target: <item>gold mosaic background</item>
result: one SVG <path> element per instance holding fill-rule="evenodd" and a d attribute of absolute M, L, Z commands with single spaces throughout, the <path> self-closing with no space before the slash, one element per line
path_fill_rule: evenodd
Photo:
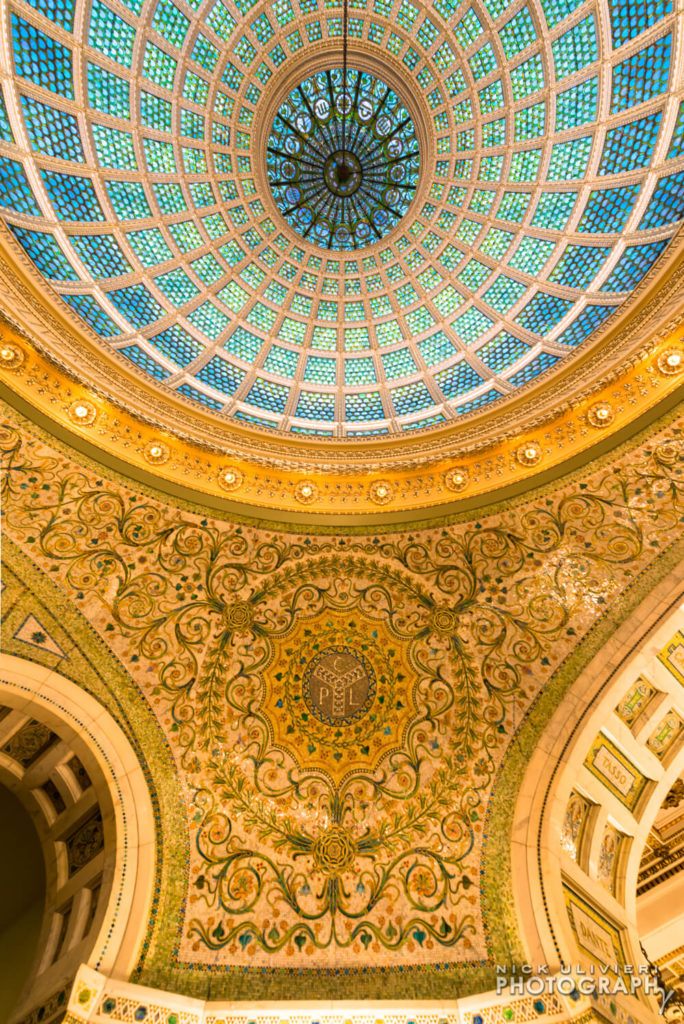
<path fill-rule="evenodd" d="M 532 713 L 540 725 L 577 671 L 578 653 L 590 651 L 677 556 L 681 531 L 684 422 L 671 418 L 607 461 L 523 500 L 426 529 L 294 532 L 204 515 L 203 510 L 174 504 L 86 463 L 7 409 L 2 435 L 5 536 L 19 549 L 26 571 L 85 619 L 133 684 L 111 693 L 123 715 L 146 722 L 140 743 L 154 782 L 184 804 L 182 821 L 160 818 L 161 899 L 140 957 L 140 979 L 196 992 L 211 990 L 246 996 L 292 992 L 298 969 L 316 970 L 329 979 L 329 994 L 344 995 L 346 969 L 363 972 L 355 993 L 388 994 L 382 969 L 402 964 L 407 974 L 392 973 L 392 992 L 435 995 L 455 976 L 463 989 L 477 987 L 495 958 L 513 958 L 518 945 L 508 900 L 507 833 L 526 748 L 510 741 Z M 173 760 L 175 779 L 158 755 L 160 733 Z"/>

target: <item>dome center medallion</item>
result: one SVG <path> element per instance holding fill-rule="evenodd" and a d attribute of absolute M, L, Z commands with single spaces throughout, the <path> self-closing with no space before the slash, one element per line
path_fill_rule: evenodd
<path fill-rule="evenodd" d="M 334 250 L 356 250 L 385 238 L 407 213 L 417 189 L 420 167 L 420 152 L 412 116 L 397 93 L 377 76 L 357 70 L 336 68 L 316 73 L 292 89 L 276 112 L 267 144 L 267 171 L 271 192 L 282 215 L 299 235 L 319 247 Z"/>
<path fill-rule="evenodd" d="M 339 151 L 330 155 L 327 159 L 324 166 L 324 180 L 330 192 L 335 196 L 344 197 L 353 195 L 361 186 L 363 179 L 363 171 L 362 166 L 357 156 L 351 152 Z"/>

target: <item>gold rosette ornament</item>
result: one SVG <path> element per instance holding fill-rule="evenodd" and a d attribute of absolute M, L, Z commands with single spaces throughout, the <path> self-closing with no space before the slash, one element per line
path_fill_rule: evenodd
<path fill-rule="evenodd" d="M 350 869 L 355 859 L 357 852 L 357 847 L 355 841 L 344 827 L 339 825 L 331 825 L 314 843 L 312 849 L 315 868 L 327 876 L 336 877 Z"/>
<path fill-rule="evenodd" d="M 238 632 L 249 630 L 252 625 L 254 617 L 254 611 L 252 607 L 248 602 L 240 601 L 226 607 L 223 614 L 225 626 L 232 632 Z"/>

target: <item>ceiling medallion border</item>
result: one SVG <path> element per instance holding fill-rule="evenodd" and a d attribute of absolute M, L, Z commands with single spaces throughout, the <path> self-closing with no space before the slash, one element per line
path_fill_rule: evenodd
<path fill-rule="evenodd" d="M 541 468 L 556 465 L 591 446 L 581 434 L 587 427 L 586 414 L 581 427 L 573 413 L 586 404 L 608 399 L 611 388 L 618 387 L 620 397 L 611 430 L 601 429 L 601 439 L 624 427 L 670 391 L 669 387 L 648 388 L 650 400 L 628 398 L 620 389 L 625 378 L 635 379 L 641 369 L 652 379 L 679 384 L 679 366 L 667 361 L 682 342 L 684 318 L 684 230 L 671 245 L 673 258 L 663 270 L 655 269 L 644 279 L 617 325 L 596 331 L 604 340 L 528 385 L 490 410 L 471 413 L 455 426 L 436 428 L 407 437 L 350 443 L 344 439 L 294 439 L 280 435 L 269 436 L 231 423 L 222 423 L 170 390 L 163 406 L 159 400 L 160 391 L 124 363 L 123 357 L 104 351 L 72 311 L 52 304 L 44 281 L 4 228 L 0 228 L 0 285 L 5 294 L 3 347 L 11 343 L 8 328 L 24 350 L 35 347 L 36 365 L 22 368 L 21 386 L 8 361 L 0 361 L 0 380 L 10 381 L 26 401 L 44 411 L 57 401 L 46 400 L 33 374 L 38 367 L 53 391 L 70 391 L 81 398 L 98 396 L 109 411 L 106 428 L 99 419 L 98 446 L 138 467 L 142 464 L 120 433 L 122 426 L 126 436 L 166 435 L 173 450 L 172 467 L 180 460 L 185 469 L 165 476 L 216 496 L 226 492 L 215 481 L 218 463 L 230 459 L 242 465 L 249 486 L 235 498 L 281 511 L 299 507 L 272 484 L 287 475 L 290 481 L 322 473 L 334 477 L 335 500 L 323 500 L 318 512 L 364 512 L 359 501 L 348 502 L 352 490 L 367 491 L 369 455 L 385 471 L 407 479 L 420 472 L 435 479 L 464 458 L 480 468 L 468 489 L 469 496 L 506 482 L 501 466 L 477 486 L 481 470 L 510 450 L 511 442 L 542 429 L 551 437 L 557 437 L 559 452 L 551 452 Z M 398 502 L 408 497 L 407 509 L 431 508 L 448 500 L 443 484 L 430 483 L 429 494 L 422 475 L 413 488 L 396 493 Z M 55 409 L 50 416 L 64 426 L 62 411 Z M 359 475 L 365 478 L 360 489 L 349 482 Z M 570 418 L 576 420 L 572 436 L 566 434 Z M 619 409 L 626 398 L 632 412 Z M 661 363 L 651 366 L 653 353 Z"/>
<path fill-rule="evenodd" d="M 675 398 L 684 380 L 684 315 L 680 315 L 659 340 L 656 335 L 616 377 L 564 409 L 541 429 L 513 431 L 484 452 L 460 450 L 454 458 L 444 454 L 439 461 L 421 463 L 420 458 L 397 470 L 368 452 L 363 473 L 353 466 L 332 474 L 326 465 L 313 469 L 283 461 L 278 468 L 248 460 L 232 451 L 229 465 L 224 451 L 211 450 L 164 431 L 73 380 L 6 322 L 0 321 L 0 348 L 13 355 L 0 363 L 0 383 L 12 394 L 41 411 L 50 421 L 50 428 L 69 443 L 77 436 L 104 454 L 124 462 L 134 471 L 153 475 L 152 485 L 179 484 L 199 494 L 274 512 L 347 518 L 427 511 L 434 513 L 458 499 L 491 498 L 492 491 L 525 483 L 537 473 L 561 468 L 572 458 L 590 450 L 597 442 L 623 432 L 668 397 Z"/>

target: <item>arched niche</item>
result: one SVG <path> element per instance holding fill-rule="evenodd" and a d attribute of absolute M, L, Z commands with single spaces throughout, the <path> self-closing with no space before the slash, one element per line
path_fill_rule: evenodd
<path fill-rule="evenodd" d="M 39 941 L 42 921 L 45 907 L 46 877 L 42 843 L 29 810 L 10 787 L 4 785 L 0 771 L 0 827 L 4 841 L 0 845 L 0 1021 L 8 1019 L 30 975 Z"/>
<path fill-rule="evenodd" d="M 45 907 L 32 969 L 8 1020 L 20 1021 L 38 1006 L 47 1021 L 66 999 L 76 972 L 83 963 L 113 978 L 127 979 L 132 971 L 147 925 L 154 881 L 155 829 L 152 805 L 143 770 L 125 734 L 108 711 L 80 687 L 55 671 L 7 654 L 0 654 L 0 783 L 10 790 L 30 815 L 42 846 L 45 870 Z"/>
<path fill-rule="evenodd" d="M 637 882 L 642 855 L 651 826 L 672 785 L 684 769 L 684 658 L 679 666 L 678 635 L 684 628 L 684 567 L 678 567 L 660 583 L 596 653 L 560 703 L 533 752 L 514 807 L 511 855 L 515 905 L 528 964 L 559 968 L 563 964 L 600 972 L 601 965 L 618 962 L 646 967 L 641 948 L 637 914 Z M 628 997 L 612 1000 L 616 1019 L 658 1020 L 658 1001 Z M 682 729 L 666 730 L 665 723 L 682 719 Z"/>

